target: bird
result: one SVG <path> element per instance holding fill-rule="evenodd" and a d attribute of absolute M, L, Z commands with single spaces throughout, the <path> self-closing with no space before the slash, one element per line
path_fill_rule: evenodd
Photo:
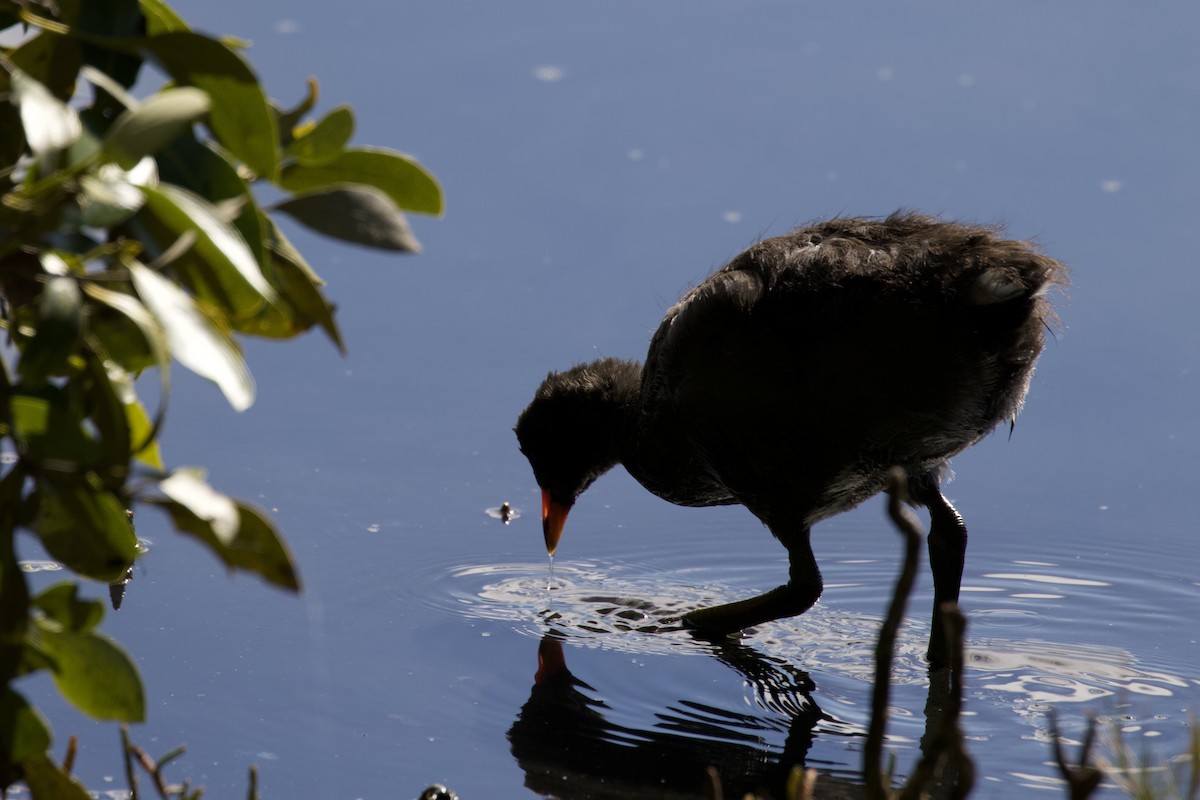
<path fill-rule="evenodd" d="M 948 475 L 948 460 L 1005 422 L 1015 425 L 1046 337 L 1057 321 L 1049 290 L 1067 284 L 1067 268 L 1032 243 L 1004 238 L 1002 227 L 955 222 L 903 209 L 885 217 L 835 217 L 754 244 L 686 293 L 669 309 L 653 335 L 644 361 L 607 357 L 548 373 L 513 428 L 541 491 L 544 542 L 553 557 L 571 508 L 591 483 L 618 464 L 651 493 L 682 507 L 741 504 L 763 523 L 789 553 L 788 582 L 758 596 L 688 612 L 681 622 L 702 636 L 725 637 L 760 624 L 801 614 L 817 603 L 824 586 L 810 541 L 813 525 L 862 503 L 885 488 L 889 471 L 899 466 L 907 475 L 908 503 L 929 510 L 927 545 L 934 584 L 934 612 L 927 657 L 935 665 L 947 659 L 939 608 L 959 597 L 967 543 L 967 525 L 940 488 Z"/>

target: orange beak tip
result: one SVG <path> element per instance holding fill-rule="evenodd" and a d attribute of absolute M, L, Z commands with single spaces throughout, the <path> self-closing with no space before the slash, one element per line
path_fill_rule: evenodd
<path fill-rule="evenodd" d="M 542 495 L 543 529 L 546 548 L 549 555 L 553 557 L 563 531 L 570 506 L 565 506 L 551 498 L 548 490 L 543 490 Z"/>

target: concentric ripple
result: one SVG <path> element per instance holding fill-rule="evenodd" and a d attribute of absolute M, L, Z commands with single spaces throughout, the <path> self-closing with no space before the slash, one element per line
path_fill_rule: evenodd
<path fill-rule="evenodd" d="M 578 561 L 555 567 L 552 584 L 543 565 L 524 563 L 452 566 L 447 570 L 451 591 L 439 595 L 450 602 L 443 609 L 473 619 L 508 622 L 521 635 L 541 637 L 550 628 L 609 650 L 645 655 L 710 655 L 712 648 L 699 644 L 683 631 L 679 619 L 690 610 L 744 598 L 748 591 L 714 582 L 693 583 L 669 574 L 643 572 L 617 565 L 606 569 L 597 564 Z M 880 618 L 820 603 L 802 616 L 748 630 L 741 641 L 772 657 L 838 671 L 863 681 L 872 681 L 873 655 Z M 893 679 L 898 683 L 921 684 L 927 680 L 923 655 L 929 630 L 911 619 L 903 628 L 897 646 L 897 663 Z"/>
<path fill-rule="evenodd" d="M 575 561 L 555 567 L 551 583 L 544 563 L 457 564 L 445 568 L 440 590 L 421 593 L 443 612 L 474 619 L 507 622 L 521 635 L 539 637 L 552 628 L 605 649 L 636 654 L 708 655 L 711 651 L 682 632 L 678 619 L 689 610 L 746 597 L 747 590 L 709 581 L 689 570 L 666 574 L 628 565 L 607 565 Z M 1005 637 L 1041 621 L 1041 615 L 1023 609 L 982 608 L 972 616 L 980 635 L 969 637 L 967 663 L 977 674 L 971 684 L 994 697 L 1008 697 L 1019 713 L 1041 713 L 1049 703 L 1084 702 L 1119 695 L 1167 696 L 1197 691 L 1195 682 L 1161 669 L 1142 666 L 1131 652 L 1114 648 Z M 873 682 L 873 654 L 881 616 L 846 610 L 831 602 L 821 602 L 804 615 L 748 631 L 741 641 L 768 655 L 865 683 Z M 894 685 L 921 686 L 929 681 L 924 655 L 929 625 L 924 619 L 908 618 L 900 630 L 892 674 Z"/>
<path fill-rule="evenodd" d="M 645 654 L 691 652 L 697 654 L 704 652 L 701 648 L 680 647 L 688 637 L 657 635 L 682 630 L 678 619 L 690 609 L 722 602 L 720 590 L 709 587 L 697 587 L 679 582 L 665 582 L 658 576 L 612 574 L 586 562 L 578 562 L 555 568 L 552 583 L 543 566 L 523 563 L 455 566 L 449 572 L 455 611 L 469 618 L 512 622 L 520 634 L 541 637 L 550 626 L 578 637 L 599 639 L 609 649 Z"/>

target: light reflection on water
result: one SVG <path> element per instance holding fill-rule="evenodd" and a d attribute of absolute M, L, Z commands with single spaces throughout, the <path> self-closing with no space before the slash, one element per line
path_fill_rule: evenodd
<path fill-rule="evenodd" d="M 460 566 L 450 569 L 455 612 L 473 618 L 510 621 L 520 634 L 541 636 L 549 626 L 611 650 L 641 654 L 705 654 L 685 636 L 666 635 L 678 630 L 677 618 L 689 609 L 730 600 L 731 591 L 714 585 L 698 586 L 653 575 L 609 576 L 599 564 L 576 563 L 558 567 L 552 588 L 536 565 L 516 563 Z M 1139 666 L 1136 655 L 1129 650 L 1070 642 L 1056 642 L 988 636 L 970 638 L 966 661 L 982 689 L 1014 695 L 1014 706 L 1042 709 L 1049 702 L 1079 702 L 1126 693 L 1163 697 L 1190 686 L 1186 678 Z M 829 670 L 870 682 L 879 617 L 843 610 L 823 602 L 809 612 L 791 620 L 764 625 L 743 639 L 775 657 L 796 659 L 811 669 Z M 923 683 L 927 677 L 922 655 L 928 630 L 923 622 L 909 618 L 898 641 L 894 683 Z M 989 630 L 1038 626 L 1041 616 L 1032 610 L 1008 609 L 976 609 L 971 618 Z M 984 576 L 995 579 L 1032 580 L 1068 585 L 1107 586 L 1106 582 L 1059 577 L 994 573 Z M 1029 598 L 1026 593 L 1014 593 L 1014 598 Z"/>
<path fill-rule="evenodd" d="M 1112 696 L 1133 694 L 1166 698 L 1190 686 L 1186 678 L 1138 666 L 1134 653 L 1116 648 L 1025 640 L 1020 642 L 974 641 L 967 655 L 967 663 L 981 674 L 973 680 L 984 690 L 1014 695 L 1014 709 L 1021 714 L 1026 710 L 1044 712 L 1050 703 L 1078 703 Z"/>
<path fill-rule="evenodd" d="M 987 573 L 982 577 L 1000 580 L 1025 581 L 1058 585 L 1103 587 L 1112 585 L 1105 582 L 1075 578 L 1028 573 Z"/>
<path fill-rule="evenodd" d="M 1181 718 L 1166 713 L 1142 720 L 1135 697 L 1148 701 L 1177 697 L 1176 707 L 1192 707 L 1200 693 L 1200 682 L 1187 677 L 1187 665 L 1146 662 L 1132 650 L 1075 639 L 1069 619 L 1091 600 L 1090 592 L 1113 590 L 1113 580 L 1077 577 L 1078 571 L 1050 562 L 1010 561 L 1022 572 L 993 567 L 978 574 L 963 594 L 969 609 L 966 733 L 975 741 L 997 742 L 1010 734 L 1014 722 L 1027 733 L 1020 738 L 1041 746 L 1047 739 L 1048 715 L 1055 706 L 1083 706 L 1102 716 L 1130 708 L 1141 737 L 1177 736 Z M 730 565 L 733 584 L 721 580 L 720 571 L 686 563 L 679 569 L 655 570 L 653 555 L 637 565 L 572 560 L 557 564 L 551 587 L 544 562 L 441 565 L 428 580 L 442 584 L 442 590 L 422 593 L 439 613 L 504 623 L 521 636 L 541 639 L 550 632 L 569 645 L 644 658 L 713 657 L 712 647 L 679 629 L 677 618 L 690 609 L 746 596 L 736 563 Z M 812 723 L 814 764 L 830 742 L 863 735 L 868 719 L 874 648 L 881 615 L 860 610 L 868 597 L 875 606 L 895 566 L 885 560 L 846 558 L 829 563 L 826 599 L 800 617 L 759 627 L 738 640 L 756 663 L 796 665 L 812 678 L 814 690 L 784 704 L 813 703 L 822 716 Z M 929 631 L 923 609 L 914 603 L 899 635 L 891 677 L 894 693 L 888 747 L 901 753 L 901 764 L 910 763 L 925 721 L 918 715 L 930 686 L 924 651 Z M 644 701 L 626 709 L 628 685 L 605 685 L 600 701 L 624 712 L 623 723 L 628 730 L 656 730 L 662 712 Z M 746 700 L 768 730 L 780 730 L 780 708 L 754 679 L 748 679 Z M 1006 771 L 990 774 L 984 761 L 980 773 L 1008 786 L 1059 785 L 1051 766 L 1044 775 Z M 734 739 L 745 718 L 726 730 L 716 715 L 703 735 L 685 726 L 673 735 L 706 737 L 721 729 Z M 1009 723 L 991 713 L 980 720 L 978 709 L 1007 707 Z M 758 743 L 765 753 L 777 753 L 783 745 L 769 736 Z M 665 672 L 682 675 L 690 671 L 678 661 L 666 661 Z M 854 778 L 843 757 L 842 766 L 828 765 L 838 776 Z M 1059 592 L 1030 592 L 1033 587 L 1055 588 Z M 1076 610 L 1061 616 L 1062 603 Z"/>

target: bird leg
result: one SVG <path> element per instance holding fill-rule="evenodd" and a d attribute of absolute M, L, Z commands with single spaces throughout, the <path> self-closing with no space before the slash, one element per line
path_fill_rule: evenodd
<path fill-rule="evenodd" d="M 809 543 L 809 532 L 806 526 L 792 541 L 783 541 L 789 552 L 790 566 L 788 583 L 760 595 L 736 602 L 698 610 L 688 613 L 683 620 L 684 625 L 705 636 L 727 636 L 754 625 L 798 615 L 809 609 L 820 596 L 823 586 L 821 576 Z"/>
<path fill-rule="evenodd" d="M 927 542 L 934 587 L 934 601 L 931 633 L 927 655 L 932 667 L 946 666 L 950 658 L 947 651 L 946 624 L 941 609 L 944 603 L 958 603 L 967 543 L 967 530 L 964 520 L 942 493 L 934 477 L 927 473 L 910 483 L 913 499 L 928 508 L 930 515 L 930 529 Z"/>

